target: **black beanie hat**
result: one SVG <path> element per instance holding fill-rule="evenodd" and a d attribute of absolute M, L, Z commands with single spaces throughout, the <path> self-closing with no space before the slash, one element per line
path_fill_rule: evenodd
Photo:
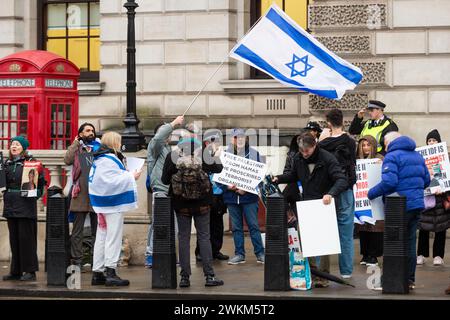
<path fill-rule="evenodd" d="M 428 134 L 426 138 L 426 143 L 428 143 L 428 141 L 431 137 L 432 138 L 438 141 L 438 143 L 441 143 L 441 137 L 437 129 L 435 129 L 428 133 Z"/>

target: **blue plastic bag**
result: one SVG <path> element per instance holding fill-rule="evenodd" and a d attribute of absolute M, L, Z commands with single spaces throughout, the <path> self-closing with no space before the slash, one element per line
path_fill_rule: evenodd
<path fill-rule="evenodd" d="M 303 257 L 301 250 L 299 238 L 297 230 L 294 228 L 288 228 L 289 242 L 290 278 L 290 285 L 291 289 L 296 290 L 310 290 L 312 285 L 312 280 L 310 266 L 307 258 Z"/>

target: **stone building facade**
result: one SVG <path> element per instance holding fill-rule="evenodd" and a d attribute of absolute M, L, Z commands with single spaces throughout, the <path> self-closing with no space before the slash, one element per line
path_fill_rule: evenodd
<path fill-rule="evenodd" d="M 137 72 L 137 107 L 142 129 L 148 136 L 157 122 L 170 119 L 182 112 L 206 80 L 223 60 L 224 65 L 202 93 L 188 114 L 188 120 L 202 119 L 204 127 L 229 128 L 236 126 L 259 128 L 278 128 L 283 132 L 293 133 L 310 119 L 323 120 L 324 111 L 335 106 L 344 110 L 348 119 L 371 98 L 382 100 L 388 105 L 386 112 L 395 119 L 403 133 L 410 135 L 422 144 L 428 129 L 439 128 L 444 138 L 450 135 L 448 103 L 450 99 L 450 2 L 445 0 L 422 1 L 418 0 L 310 0 L 308 22 L 310 31 L 331 50 L 360 67 L 364 73 L 364 80 L 354 91 L 347 93 L 341 101 L 331 101 L 287 88 L 270 79 L 251 79 L 251 68 L 226 56 L 235 43 L 248 29 L 254 19 L 253 0 L 138 0 L 136 20 Z M 98 82 L 80 82 L 80 121 L 92 121 L 101 131 L 122 128 L 126 107 L 126 11 L 123 7 L 125 0 L 100 0 L 100 69 Z M 51 3 L 53 0 L 4 0 L 0 18 L 0 57 L 21 50 L 39 48 L 39 13 L 43 10 L 39 3 Z"/>
<path fill-rule="evenodd" d="M 173 118 L 183 112 L 203 84 L 223 61 L 223 66 L 213 78 L 187 115 L 187 120 L 202 120 L 203 127 L 226 129 L 234 127 L 279 129 L 284 142 L 310 120 L 323 121 L 325 111 L 338 106 L 344 111 L 347 125 L 358 110 L 367 105 L 368 99 L 379 99 L 387 104 L 386 113 L 396 121 L 402 133 L 409 135 L 420 145 L 425 143 L 425 136 L 431 129 L 438 128 L 444 141 L 450 139 L 450 0 L 309 0 L 308 17 L 308 28 L 322 43 L 342 57 L 360 67 L 364 74 L 364 80 L 354 91 L 347 93 L 341 101 L 333 101 L 285 87 L 271 79 L 253 79 L 251 68 L 226 56 L 238 39 L 244 35 L 258 15 L 255 11 L 255 0 L 136 0 L 139 5 L 136 11 L 137 83 L 137 110 L 141 128 L 149 138 L 156 123 Z M 127 14 L 124 6 L 125 0 L 90 1 L 99 3 L 100 48 L 99 52 L 100 68 L 97 81 L 80 82 L 80 122 L 93 122 L 100 131 L 123 128 L 123 121 L 126 111 L 126 59 Z M 27 49 L 43 49 L 42 38 L 45 5 L 52 0 L 3 0 L 0 15 L 0 56 Z M 272 173 L 282 169 L 282 161 L 273 164 Z M 269 153 L 280 153 L 279 149 L 273 149 Z"/>

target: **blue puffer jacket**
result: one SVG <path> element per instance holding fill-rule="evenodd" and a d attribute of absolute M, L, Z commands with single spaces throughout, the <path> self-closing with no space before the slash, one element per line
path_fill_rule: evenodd
<path fill-rule="evenodd" d="M 222 184 L 218 184 L 222 189 L 224 191 L 223 195 L 223 199 L 225 204 L 246 204 L 258 202 L 258 195 L 254 194 L 248 192 L 243 195 L 239 195 L 239 194 L 233 191 L 228 190 L 227 186 Z M 260 162 L 264 162 L 264 159 L 261 159 L 259 152 L 254 149 L 250 147 L 246 146 L 245 153 L 245 158 L 253 160 Z M 232 153 L 233 153 L 233 147 L 229 146 L 226 151 Z"/>
<path fill-rule="evenodd" d="M 419 153 L 415 151 L 416 145 L 412 139 L 406 136 L 402 136 L 391 142 L 388 146 L 388 151 L 384 159 L 382 169 L 382 181 L 374 187 L 369 190 L 368 197 L 371 200 L 380 196 L 388 195 L 396 192 L 402 196 L 406 196 L 407 200 L 407 211 L 420 210 L 424 210 L 424 189 L 428 187 L 430 183 L 430 175 L 423 158 Z"/>

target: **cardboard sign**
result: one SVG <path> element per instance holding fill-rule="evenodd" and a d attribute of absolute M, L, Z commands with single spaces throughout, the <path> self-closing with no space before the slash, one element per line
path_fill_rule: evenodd
<path fill-rule="evenodd" d="M 297 202 L 298 221 L 300 233 L 302 253 L 304 257 L 311 257 L 336 254 L 341 253 L 340 241 L 339 237 L 335 204 L 334 198 L 329 205 L 324 205 L 322 199 L 317 200 L 301 201 Z"/>
<path fill-rule="evenodd" d="M 353 188 L 355 203 L 355 215 L 354 222 L 360 224 L 366 223 L 375 224 L 376 220 L 384 220 L 384 205 L 380 196 L 372 201 L 368 199 L 368 191 L 381 181 L 382 163 L 381 159 L 358 159 L 356 163 L 356 175 L 357 181 Z"/>
<path fill-rule="evenodd" d="M 267 168 L 266 164 L 249 159 L 226 152 L 221 153 L 221 160 L 223 167 L 221 174 L 214 174 L 213 181 L 219 183 L 230 186 L 235 185 L 238 189 L 255 194 L 258 194 L 258 184 L 264 179 Z"/>
<path fill-rule="evenodd" d="M 425 191 L 425 195 L 440 193 L 450 190 L 450 164 L 448 155 L 448 151 L 446 142 L 442 142 L 442 143 L 416 148 L 416 151 L 420 153 L 424 157 L 426 165 L 429 171 L 430 175 L 431 182 L 429 187 Z"/>
<path fill-rule="evenodd" d="M 35 161 L 25 161 L 24 164 L 22 176 L 21 193 L 21 197 L 37 197 L 38 183 L 39 174 L 42 170 L 42 166 L 41 162 Z"/>

